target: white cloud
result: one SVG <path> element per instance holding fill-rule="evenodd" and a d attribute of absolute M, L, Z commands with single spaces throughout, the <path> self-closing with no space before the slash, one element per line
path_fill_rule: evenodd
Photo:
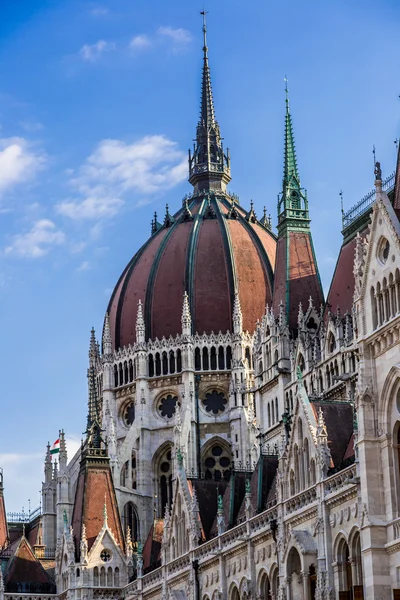
<path fill-rule="evenodd" d="M 108 8 L 101 6 L 94 6 L 94 7 L 89 10 L 91 11 L 89 11 L 92 16 L 99 17 L 107 15 L 110 12 Z"/>
<path fill-rule="evenodd" d="M 149 37 L 145 34 L 141 34 L 134 37 L 133 37 L 129 44 L 129 48 L 136 50 L 142 50 L 150 47 L 152 44 Z"/>
<path fill-rule="evenodd" d="M 6 255 L 16 255 L 25 258 L 38 258 L 44 256 L 53 246 L 62 245 L 65 241 L 65 235 L 62 231 L 58 230 L 53 222 L 47 219 L 43 219 L 34 223 L 30 231 L 15 235 L 10 246 L 6 247 L 5 252 Z"/>
<path fill-rule="evenodd" d="M 160 26 L 157 31 L 158 35 L 163 36 L 170 39 L 177 45 L 182 46 L 186 45 L 192 41 L 192 37 L 189 31 L 183 28 L 179 28 L 175 29 L 169 26 Z"/>
<path fill-rule="evenodd" d="M 0 138 L 0 195 L 14 186 L 31 180 L 35 175 L 44 165 L 46 161 L 46 157 L 43 152 L 33 147 L 33 145 L 23 138 L 17 137 L 11 138 Z"/>
<path fill-rule="evenodd" d="M 43 124 L 37 121 L 21 121 L 20 124 L 21 128 L 28 132 L 29 133 L 35 133 L 44 129 L 44 128 Z"/>
<path fill-rule="evenodd" d="M 170 140 L 163 135 L 146 136 L 131 144 L 116 140 L 103 140 L 80 169 L 78 175 L 71 180 L 71 185 L 77 189 L 79 196 L 78 200 L 68 199 L 58 204 L 56 208 L 58 213 L 75 220 L 88 219 L 99 220 L 116 214 L 125 202 L 125 197 L 128 192 L 134 202 L 153 194 L 162 192 L 173 187 L 185 179 L 187 175 L 187 163 L 186 154 L 177 147 L 177 143 Z"/>
<path fill-rule="evenodd" d="M 89 261 L 83 261 L 76 269 L 77 272 L 82 272 L 90 270 L 90 265 Z"/>
<path fill-rule="evenodd" d="M 108 42 L 104 40 L 99 40 L 94 44 L 90 45 L 86 44 L 80 49 L 79 54 L 83 61 L 95 63 L 94 62 L 98 61 L 104 53 L 109 52 L 115 50 L 116 46 L 114 42 Z"/>

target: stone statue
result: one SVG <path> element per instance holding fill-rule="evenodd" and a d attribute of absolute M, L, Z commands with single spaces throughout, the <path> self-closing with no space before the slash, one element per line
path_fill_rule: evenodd
<path fill-rule="evenodd" d="M 377 161 L 375 164 L 375 170 L 374 168 L 375 178 L 377 180 L 382 180 L 382 170 L 381 172 L 380 162 Z"/>

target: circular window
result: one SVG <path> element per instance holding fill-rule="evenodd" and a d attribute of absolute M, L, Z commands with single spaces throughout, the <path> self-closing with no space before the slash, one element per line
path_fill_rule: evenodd
<path fill-rule="evenodd" d="M 223 412 L 226 408 L 227 400 L 222 392 L 214 390 L 206 394 L 203 403 L 204 407 L 208 413 L 213 413 L 211 414 L 217 415 Z"/>
<path fill-rule="evenodd" d="M 168 472 L 170 467 L 170 464 L 167 462 L 163 462 L 160 467 L 160 470 L 164 473 Z"/>
<path fill-rule="evenodd" d="M 382 238 L 380 242 L 379 241 L 378 252 L 378 257 L 381 263 L 384 264 L 386 263 L 389 255 L 390 249 L 390 245 L 389 241 L 385 238 Z"/>
<path fill-rule="evenodd" d="M 231 470 L 231 450 L 228 448 L 223 448 L 220 444 L 215 444 L 209 449 L 204 457 L 203 462 L 204 477 L 207 479 L 214 479 L 215 481 L 219 481 L 223 478 L 228 480 L 230 478 Z"/>
<path fill-rule="evenodd" d="M 158 404 L 158 411 L 160 415 L 164 418 L 171 419 L 176 412 L 176 407 L 180 405 L 176 396 L 169 395 L 161 399 Z"/>
<path fill-rule="evenodd" d="M 111 561 L 111 553 L 109 550 L 105 549 L 103 549 L 100 555 L 100 557 L 103 562 L 107 562 Z"/>
<path fill-rule="evenodd" d="M 130 401 L 125 407 L 123 413 L 123 420 L 124 424 L 128 427 L 134 422 L 135 418 L 135 405 L 133 401 Z"/>

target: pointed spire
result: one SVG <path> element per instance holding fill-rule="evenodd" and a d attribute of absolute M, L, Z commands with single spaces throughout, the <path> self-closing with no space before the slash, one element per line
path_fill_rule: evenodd
<path fill-rule="evenodd" d="M 133 547 L 131 535 L 131 531 L 129 526 L 128 525 L 126 532 L 126 555 L 128 559 L 131 559 L 132 557 L 133 551 Z"/>
<path fill-rule="evenodd" d="M 233 327 L 234 333 L 240 333 L 242 332 L 243 324 L 242 314 L 239 295 L 238 291 L 236 290 L 235 294 L 233 312 Z"/>
<path fill-rule="evenodd" d="M 182 326 L 182 334 L 190 336 L 191 334 L 192 321 L 191 317 L 189 299 L 187 292 L 184 292 L 183 302 L 181 322 Z"/>
<path fill-rule="evenodd" d="M 297 183 L 300 184 L 300 179 L 298 171 L 296 155 L 292 122 L 289 103 L 288 81 L 285 76 L 285 91 L 286 97 L 285 101 L 286 105 L 285 122 L 285 140 L 284 163 L 283 191 L 285 190 L 285 186 L 290 184 L 292 177 L 296 179 Z"/>
<path fill-rule="evenodd" d="M 181 218 L 184 222 L 193 220 L 193 216 L 190 210 L 187 197 L 185 197 L 183 205 L 184 209 Z"/>
<path fill-rule="evenodd" d="M 59 458 L 60 472 L 63 472 L 65 470 L 67 463 L 67 449 L 64 430 L 59 430 L 60 447 Z"/>
<path fill-rule="evenodd" d="M 136 341 L 139 343 L 144 343 L 145 341 L 145 323 L 143 313 L 143 308 L 141 299 L 139 299 L 138 304 L 136 322 Z"/>
<path fill-rule="evenodd" d="M 309 225 L 308 202 L 305 190 L 301 187 L 299 174 L 297 164 L 292 119 L 289 104 L 289 95 L 287 81 L 285 76 L 285 93 L 286 94 L 285 129 L 284 166 L 282 193 L 278 198 L 278 229 L 280 234 L 282 231 L 282 225 L 288 221 L 291 224 L 301 222 L 302 231 Z"/>
<path fill-rule="evenodd" d="M 89 367 L 87 372 L 88 384 L 88 408 L 87 427 L 86 432 L 87 436 L 88 446 L 92 448 L 101 448 L 101 439 L 100 416 L 98 402 L 96 375 L 96 363 L 92 358 L 92 349 L 95 343 L 94 330 L 92 328 L 89 355 Z"/>
<path fill-rule="evenodd" d="M 84 523 L 83 522 L 82 527 L 80 545 L 80 560 L 81 562 L 85 562 L 87 558 L 88 550 L 88 544 L 86 532 L 86 527 Z"/>
<path fill-rule="evenodd" d="M 302 304 L 300 301 L 299 305 L 298 316 L 298 329 L 301 330 L 303 329 L 304 325 L 304 313 L 302 308 Z"/>
<path fill-rule="evenodd" d="M 103 355 L 107 356 L 112 354 L 112 342 L 110 326 L 109 319 L 109 315 L 106 311 L 103 328 L 102 345 L 102 349 Z"/>
<path fill-rule="evenodd" d="M 270 214 L 267 218 L 267 210 L 265 206 L 264 205 L 263 212 L 263 216 L 261 220 L 260 219 L 260 224 L 262 225 L 267 229 L 271 229 L 271 218 Z"/>
<path fill-rule="evenodd" d="M 215 114 L 208 57 L 206 11 L 202 11 L 203 21 L 203 61 L 200 118 L 197 126 L 196 139 L 193 154 L 189 151 L 189 180 L 197 191 L 207 189 L 226 189 L 226 185 L 230 180 L 230 162 L 229 151 L 225 155 L 219 127 Z"/>
<path fill-rule="evenodd" d="M 155 211 L 153 220 L 151 222 L 151 233 L 154 234 L 162 227 L 161 223 L 158 222 L 157 217 L 157 211 L 156 213 Z"/>
<path fill-rule="evenodd" d="M 254 205 L 253 200 L 251 200 L 250 205 L 250 210 L 246 215 L 246 217 L 245 217 L 247 221 L 254 223 L 258 220 L 257 219 L 254 209 Z"/>
<path fill-rule="evenodd" d="M 98 359 L 98 346 L 97 341 L 95 335 L 95 330 L 92 326 L 90 337 L 89 354 L 89 362 L 91 366 L 95 366 Z"/>

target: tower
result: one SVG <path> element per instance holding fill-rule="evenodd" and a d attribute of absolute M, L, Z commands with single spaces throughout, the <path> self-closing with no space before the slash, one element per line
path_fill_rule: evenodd
<path fill-rule="evenodd" d="M 282 302 L 286 310 L 289 328 L 292 334 L 297 332 L 298 309 L 301 301 L 304 306 L 311 296 L 314 305 L 318 310 L 324 299 L 312 239 L 307 195 L 305 189 L 301 187 L 296 155 L 292 119 L 290 111 L 288 89 L 286 80 L 285 144 L 284 153 L 284 169 L 282 191 L 278 198 L 278 237 L 275 273 L 273 304 L 275 314 L 279 313 L 279 306 Z"/>

